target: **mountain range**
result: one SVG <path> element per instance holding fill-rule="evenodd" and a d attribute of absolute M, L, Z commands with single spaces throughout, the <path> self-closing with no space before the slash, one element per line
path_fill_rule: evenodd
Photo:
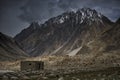
<path fill-rule="evenodd" d="M 120 19 L 119 19 L 115 22 L 113 22 L 110 20 L 105 16 L 93 9 L 87 8 L 83 8 L 76 11 L 69 11 L 55 17 L 51 18 L 44 23 L 39 25 L 37 22 L 32 22 L 29 27 L 23 30 L 13 38 L 7 36 L 1 33 L 0 34 L 0 52 L 1 58 L 2 60 L 6 59 L 3 57 L 16 58 L 20 58 L 24 56 L 25 57 L 29 55 L 31 56 L 35 56 L 54 55 L 67 55 L 71 56 L 83 54 L 92 54 L 96 55 L 102 53 L 119 53 L 120 49 Z"/>
<path fill-rule="evenodd" d="M 113 51 L 116 49 L 118 50 L 120 45 L 119 44 L 118 45 L 120 36 L 119 31 L 120 23 L 119 19 L 117 22 L 113 22 L 106 17 L 100 13 L 93 9 L 87 8 L 83 8 L 76 11 L 69 11 L 62 14 L 56 17 L 51 18 L 43 24 L 39 25 L 37 22 L 33 22 L 27 29 L 25 29 L 15 36 L 14 39 L 21 44 L 22 48 L 30 55 L 32 56 L 51 55 L 68 55 L 72 56 L 82 54 L 98 53 L 103 52 Z"/>

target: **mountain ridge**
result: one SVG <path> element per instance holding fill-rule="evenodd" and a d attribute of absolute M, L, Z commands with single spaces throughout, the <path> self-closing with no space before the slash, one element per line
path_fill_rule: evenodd
<path fill-rule="evenodd" d="M 23 49 L 19 47 L 21 46 L 11 37 L 4 34 L 0 32 L 0 56 L 1 54 L 0 59 L 2 61 L 6 61 L 11 60 L 9 61 L 14 60 L 25 58 L 29 56 L 22 50 Z"/>
<path fill-rule="evenodd" d="M 22 40 L 24 41 L 19 41 L 26 52 L 30 54 L 31 56 L 48 55 L 69 55 L 73 53 L 75 53 L 74 55 L 78 54 L 87 53 L 91 53 L 93 52 L 88 44 L 92 41 L 93 41 L 98 37 L 100 37 L 103 33 L 112 28 L 115 23 L 114 23 L 111 21 L 106 17 L 100 13 L 99 13 L 95 10 L 88 8 L 83 8 L 75 12 L 72 11 L 63 13 L 64 14 L 59 15 L 56 17 L 51 18 L 43 24 L 40 25 L 39 29 L 36 30 L 30 34 L 31 35 L 26 38 Z M 15 39 L 17 40 L 16 36 Z M 100 43 L 102 43 L 101 40 Z M 98 46 L 101 44 L 97 45 Z"/>

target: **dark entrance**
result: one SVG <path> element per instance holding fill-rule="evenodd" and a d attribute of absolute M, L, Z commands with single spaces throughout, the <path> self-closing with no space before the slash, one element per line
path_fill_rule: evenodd
<path fill-rule="evenodd" d="M 44 62 L 42 61 L 22 61 L 21 64 L 21 70 L 43 70 L 44 68 Z"/>

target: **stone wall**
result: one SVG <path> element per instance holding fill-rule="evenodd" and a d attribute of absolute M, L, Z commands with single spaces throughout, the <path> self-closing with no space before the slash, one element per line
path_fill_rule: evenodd
<path fill-rule="evenodd" d="M 44 62 L 40 61 L 21 61 L 21 65 L 19 66 L 21 66 L 21 70 L 43 70 L 44 68 Z"/>

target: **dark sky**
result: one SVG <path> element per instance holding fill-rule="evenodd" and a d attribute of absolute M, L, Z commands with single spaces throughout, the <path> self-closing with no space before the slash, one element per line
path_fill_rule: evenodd
<path fill-rule="evenodd" d="M 95 9 L 99 12 L 106 16 L 113 21 L 117 20 L 120 16 L 120 0 L 0 0 L 0 32 L 2 32 L 8 35 L 13 36 L 14 36 L 18 33 L 23 29 L 27 27 L 28 27 L 29 23 L 31 23 L 33 21 L 38 21 L 42 23 L 48 19 L 54 16 L 56 16 L 66 11 L 71 10 L 76 10 L 80 8 L 87 7 L 94 9 Z"/>

